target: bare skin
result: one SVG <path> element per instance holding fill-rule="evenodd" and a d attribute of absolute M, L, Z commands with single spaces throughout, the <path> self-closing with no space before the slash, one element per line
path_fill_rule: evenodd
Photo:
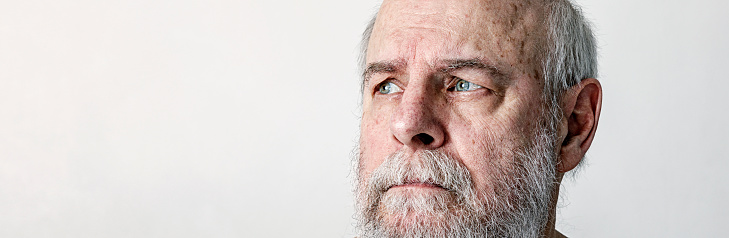
<path fill-rule="evenodd" d="M 367 178 L 389 155 L 399 151 L 412 156 L 423 150 L 439 150 L 452 155 L 466 165 L 473 178 L 477 190 L 487 197 L 497 181 L 490 181 L 489 176 L 494 166 L 508 166 L 514 150 L 532 139 L 527 137 L 540 121 L 540 111 L 543 107 L 540 58 L 545 31 L 542 24 L 545 10 L 542 1 L 503 1 L 497 0 L 437 1 L 393 0 L 382 3 L 368 47 L 366 62 L 369 67 L 365 80 L 360 146 L 361 150 L 360 177 Z M 560 181 L 563 174 L 576 166 L 590 146 L 596 128 L 600 110 L 602 91 L 599 82 L 594 79 L 586 79 L 566 93 L 562 102 L 565 116 L 558 130 L 560 148 L 555 151 L 560 162 L 557 169 Z M 544 237 L 565 237 L 554 229 L 554 209 L 558 192 L 558 185 L 549 223 L 544 227 Z M 400 191 L 431 193 L 433 188 L 413 185 L 394 188 L 390 192 Z M 454 90 L 461 79 L 480 87 L 463 91 Z M 390 91 L 383 91 L 383 86 L 389 86 Z"/>

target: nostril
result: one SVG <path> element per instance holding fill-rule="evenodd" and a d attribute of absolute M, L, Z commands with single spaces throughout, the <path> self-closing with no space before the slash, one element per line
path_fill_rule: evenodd
<path fill-rule="evenodd" d="M 419 133 L 421 134 L 418 134 L 414 137 L 417 139 L 425 145 L 428 145 L 434 141 L 434 139 L 433 137 L 429 135 L 424 133 Z"/>

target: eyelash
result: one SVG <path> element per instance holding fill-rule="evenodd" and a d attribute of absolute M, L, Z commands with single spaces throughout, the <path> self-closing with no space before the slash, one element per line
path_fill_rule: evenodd
<path fill-rule="evenodd" d="M 449 85 L 453 85 L 447 88 L 447 91 L 459 92 L 463 92 L 472 91 L 481 88 L 485 88 L 485 87 L 472 82 L 455 76 L 453 76 Z M 456 90 L 458 89 L 461 82 L 469 83 L 467 85 L 467 86 L 466 90 Z"/>

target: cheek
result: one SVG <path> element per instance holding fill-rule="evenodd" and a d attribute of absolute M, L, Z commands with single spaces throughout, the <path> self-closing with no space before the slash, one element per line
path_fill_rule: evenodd
<path fill-rule="evenodd" d="M 398 149 L 393 142 L 393 137 L 390 132 L 389 127 L 389 117 L 382 113 L 377 114 L 373 113 L 364 113 L 362 118 L 360 142 L 360 158 L 359 162 L 360 170 L 360 176 L 368 177 L 370 173 L 382 163 L 387 157 Z"/>
<path fill-rule="evenodd" d="M 518 147 L 518 135 L 523 132 L 518 131 L 520 126 L 513 118 L 517 115 L 497 113 L 490 113 L 484 109 L 483 111 L 473 110 L 461 112 L 458 118 L 451 118 L 452 122 L 449 129 L 454 148 L 458 156 L 470 171 L 477 189 L 481 191 L 489 191 L 492 186 L 492 175 L 502 173 L 503 168 L 507 168 L 514 158 L 511 153 Z"/>
<path fill-rule="evenodd" d="M 500 131 L 503 127 L 497 126 L 481 127 L 472 125 L 471 130 L 462 131 L 462 136 L 458 138 L 454 138 L 459 157 L 469 170 L 478 188 L 483 188 L 488 186 L 488 175 L 494 173 L 494 170 L 503 164 L 508 163 L 509 158 L 505 156 L 504 151 L 509 151 L 512 147 L 507 133 Z"/>

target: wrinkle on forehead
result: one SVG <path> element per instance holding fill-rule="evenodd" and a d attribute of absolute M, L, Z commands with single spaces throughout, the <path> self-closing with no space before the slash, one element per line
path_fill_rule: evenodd
<path fill-rule="evenodd" d="M 377 52 L 376 46 L 392 47 L 400 57 L 406 59 L 414 57 L 419 44 L 441 44 L 435 48 L 442 52 L 426 52 L 436 56 L 441 54 L 470 52 L 480 54 L 469 57 L 484 57 L 496 62 L 503 68 L 510 68 L 536 78 L 541 70 L 540 64 L 542 43 L 545 38 L 544 17 L 544 1 L 506 0 L 425 1 L 409 0 L 386 0 L 380 9 L 369 47 L 375 55 L 383 52 Z M 382 58 L 371 59 L 368 51 L 367 60 L 386 60 Z M 386 42 L 394 45 L 387 46 Z"/>

